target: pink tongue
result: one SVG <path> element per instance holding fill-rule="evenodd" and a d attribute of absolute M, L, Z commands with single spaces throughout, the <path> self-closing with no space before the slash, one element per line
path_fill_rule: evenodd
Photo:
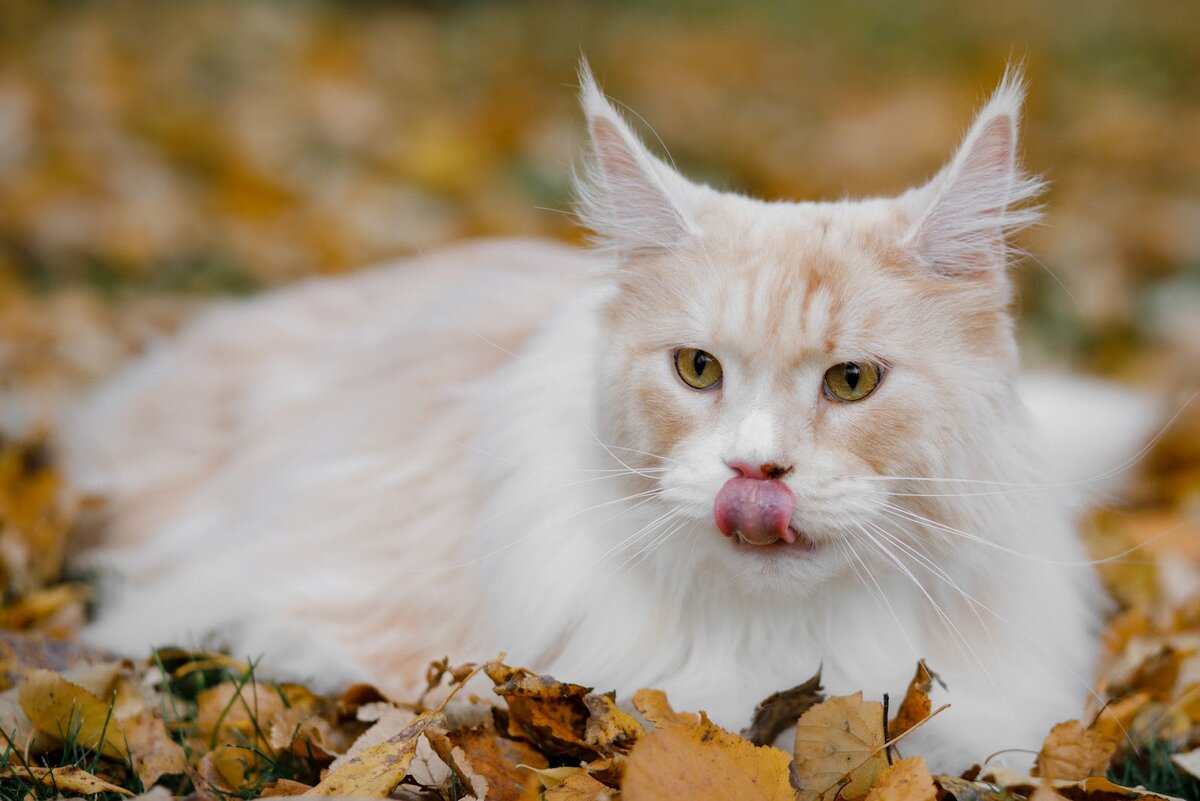
<path fill-rule="evenodd" d="M 795 541 L 795 532 L 788 530 L 794 507 L 794 497 L 790 489 L 781 481 L 739 477 L 735 477 L 726 482 L 716 497 L 714 511 L 716 524 L 725 536 L 738 536 L 746 542 L 758 545 L 767 545 L 781 539 L 789 543 Z"/>

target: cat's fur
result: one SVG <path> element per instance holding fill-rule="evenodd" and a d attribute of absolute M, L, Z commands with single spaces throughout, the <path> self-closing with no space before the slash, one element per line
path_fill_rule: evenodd
<path fill-rule="evenodd" d="M 62 447 L 80 487 L 109 497 L 112 520 L 103 544 L 83 556 L 116 572 L 90 635 L 98 642 L 136 652 L 150 644 L 210 635 L 283 671 L 338 680 L 363 675 L 395 685 L 415 679 L 429 658 L 482 659 L 507 650 L 510 661 L 625 694 L 643 686 L 664 687 L 678 708 L 705 708 L 723 725 L 741 727 L 758 699 L 822 671 L 828 692 L 901 693 L 920 656 L 942 674 L 952 708 L 912 738 L 943 769 L 958 767 L 1005 747 L 1035 747 L 1051 723 L 1078 715 L 1088 689 L 1096 628 L 1093 581 L 1063 496 L 1047 489 L 1018 389 L 1005 235 L 1035 218 L 1026 203 L 1039 189 L 1015 163 L 1022 82 L 1010 74 L 987 102 L 948 166 L 926 185 L 897 197 L 827 203 L 762 202 L 690 183 L 641 145 L 584 69 L 582 95 L 595 155 L 580 188 L 582 218 L 600 237 L 596 253 L 531 240 L 482 242 L 345 278 L 310 283 L 213 313 L 100 389 L 66 424 Z M 817 544 L 816 550 L 734 544 L 713 523 L 713 503 L 735 460 L 788 466 L 797 527 Z M 888 367 L 878 391 L 857 404 L 833 401 L 821 389 L 825 369 L 843 361 L 875 361 Z M 691 390 L 675 374 L 672 351 L 700 347 L 721 359 L 725 379 L 716 391 Z"/>

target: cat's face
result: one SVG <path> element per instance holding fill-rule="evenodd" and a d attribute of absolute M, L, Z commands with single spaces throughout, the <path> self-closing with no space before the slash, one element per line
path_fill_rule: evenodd
<path fill-rule="evenodd" d="M 1015 361 L 1004 264 L 1004 233 L 1014 192 L 1033 192 L 1014 172 L 1016 86 L 1007 82 L 980 117 L 954 161 L 932 184 L 898 198 L 829 204 L 763 203 L 691 185 L 643 150 L 585 77 L 585 98 L 597 152 L 597 171 L 583 198 L 586 216 L 618 252 L 617 293 L 609 308 L 603 386 L 607 434 L 656 490 L 672 524 L 688 528 L 663 550 L 687 550 L 687 558 L 760 585 L 796 588 L 844 570 L 880 531 L 897 477 L 953 476 L 971 456 L 973 429 L 1011 408 Z"/>

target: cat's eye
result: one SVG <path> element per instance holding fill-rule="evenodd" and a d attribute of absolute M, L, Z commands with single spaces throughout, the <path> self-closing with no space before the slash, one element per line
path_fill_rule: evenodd
<path fill-rule="evenodd" d="M 675 366 L 680 377 L 685 383 L 694 388 L 703 390 L 712 388 L 720 382 L 723 372 L 720 362 L 713 356 L 705 351 L 693 348 L 682 348 L 675 352 Z"/>
<path fill-rule="evenodd" d="M 862 400 L 874 391 L 882 378 L 882 367 L 869 363 L 848 362 L 835 365 L 827 370 L 824 377 L 824 389 L 829 396 L 838 400 L 849 402 Z"/>

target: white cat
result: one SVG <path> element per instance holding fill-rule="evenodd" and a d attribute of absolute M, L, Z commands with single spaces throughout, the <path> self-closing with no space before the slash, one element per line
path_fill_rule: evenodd
<path fill-rule="evenodd" d="M 641 686 L 663 687 L 678 708 L 703 708 L 726 727 L 743 726 L 757 700 L 822 670 L 828 692 L 901 693 L 920 656 L 943 675 L 951 708 L 914 736 L 909 746 L 943 769 L 956 769 L 1005 747 L 1036 747 L 1052 723 L 1078 715 L 1090 684 L 1099 597 L 1073 528 L 1070 500 L 1039 470 L 1032 425 L 1019 398 L 1005 235 L 1036 218 L 1024 204 L 1040 190 L 1015 164 L 1022 81 L 1010 73 L 985 105 L 949 165 L 926 185 L 896 197 L 822 203 L 763 202 L 693 184 L 647 151 L 602 95 L 585 66 L 580 78 L 595 159 L 579 187 L 581 215 L 599 238 L 595 252 L 535 241 L 484 241 L 344 278 L 314 282 L 217 310 L 104 386 L 64 424 L 63 449 L 79 488 L 108 496 L 112 517 L 105 541 L 81 557 L 114 573 L 90 636 L 97 643 L 142 654 L 152 644 L 214 636 L 240 654 L 263 654 L 274 669 L 331 681 L 368 677 L 394 687 L 416 680 L 429 658 L 485 659 L 504 649 L 512 662 L 628 695 Z M 1114 453 L 1145 427 L 1143 409 L 1117 404 L 1114 430 Z"/>

